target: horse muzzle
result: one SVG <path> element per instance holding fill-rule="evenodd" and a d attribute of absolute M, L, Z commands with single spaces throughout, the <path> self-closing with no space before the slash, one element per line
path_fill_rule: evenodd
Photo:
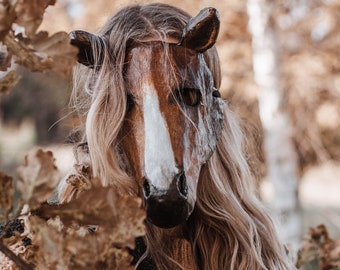
<path fill-rule="evenodd" d="M 187 186 L 185 174 L 183 172 L 176 175 L 172 181 L 168 189 L 160 189 L 151 184 L 148 179 L 144 179 L 143 187 L 143 191 L 146 204 L 146 208 L 147 218 L 151 223 L 161 228 L 170 228 L 174 227 L 183 223 L 187 220 L 191 213 L 193 208 L 188 202 L 188 186 Z"/>

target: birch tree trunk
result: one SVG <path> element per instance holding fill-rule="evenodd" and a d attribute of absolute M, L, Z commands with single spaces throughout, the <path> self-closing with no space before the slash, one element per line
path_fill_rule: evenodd
<path fill-rule="evenodd" d="M 279 46 L 271 13 L 273 2 L 270 0 L 248 0 L 247 7 L 249 19 L 249 29 L 252 35 L 253 59 L 253 67 L 255 80 L 259 88 L 258 95 L 259 112 L 264 131 L 264 148 L 268 172 L 268 178 L 272 182 L 274 190 L 274 195 L 270 205 L 274 213 L 280 222 L 279 232 L 282 242 L 289 245 L 295 250 L 298 248 L 301 237 L 301 219 L 299 213 L 298 188 L 297 177 L 297 157 L 292 140 L 292 127 L 288 115 L 281 106 L 282 98 L 282 90 L 280 86 L 279 55 Z"/>

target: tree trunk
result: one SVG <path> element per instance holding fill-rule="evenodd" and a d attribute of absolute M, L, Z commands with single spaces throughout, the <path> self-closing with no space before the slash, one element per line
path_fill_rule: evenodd
<path fill-rule="evenodd" d="M 275 30 L 274 23 L 271 13 L 274 4 L 269 0 L 248 0 L 247 8 L 249 17 L 249 29 L 252 35 L 253 59 L 253 67 L 255 80 L 259 88 L 258 95 L 258 100 L 260 117 L 264 131 L 264 149 L 268 172 L 268 178 L 273 185 L 274 191 L 274 195 L 271 204 L 271 208 L 280 221 L 279 232 L 281 238 L 284 243 L 290 245 L 295 250 L 298 248 L 301 237 L 301 219 L 299 213 L 297 170 L 297 157 L 292 140 L 292 126 L 287 113 L 281 105 L 283 93 L 280 86 L 279 55 L 279 45 Z"/>

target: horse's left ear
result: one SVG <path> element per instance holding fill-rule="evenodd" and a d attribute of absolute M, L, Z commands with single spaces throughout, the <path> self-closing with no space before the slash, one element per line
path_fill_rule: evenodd
<path fill-rule="evenodd" d="M 201 53 L 207 50 L 212 47 L 215 43 L 219 32 L 220 22 L 218 12 L 215 8 L 205 8 L 198 13 L 195 17 L 191 18 L 185 27 L 183 31 L 182 38 L 178 45 L 187 47 L 194 50 L 199 53 Z"/>
<path fill-rule="evenodd" d="M 69 35 L 72 45 L 76 46 L 79 50 L 78 56 L 78 62 L 93 69 L 96 64 L 96 68 L 101 67 L 102 57 L 103 59 L 102 51 L 103 43 L 102 39 L 98 36 L 94 34 L 85 31 L 79 30 L 74 30 Z M 97 63 L 95 63 L 95 59 L 94 52 L 93 48 L 96 48 L 97 52 Z"/>

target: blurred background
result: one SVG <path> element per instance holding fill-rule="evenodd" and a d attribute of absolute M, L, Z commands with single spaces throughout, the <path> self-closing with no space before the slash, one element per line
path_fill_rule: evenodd
<path fill-rule="evenodd" d="M 293 185 L 291 194 L 297 199 L 290 208 L 297 212 L 298 218 L 292 229 L 299 227 L 294 237 L 302 237 L 310 227 L 323 223 L 327 226 L 332 237 L 340 239 L 340 29 L 340 2 L 336 0 L 279 0 L 273 1 L 247 0 L 159 0 L 159 2 L 175 5 L 194 15 L 201 9 L 208 6 L 217 7 L 221 18 L 221 28 L 217 44 L 223 75 L 221 90 L 230 107 L 234 110 L 246 128 L 246 133 L 253 144 L 248 150 L 252 169 L 257 176 L 260 197 L 271 207 L 280 192 L 271 176 L 271 155 L 282 151 L 282 147 L 293 150 L 285 156 L 293 166 L 290 173 L 294 180 L 286 185 Z M 22 163 L 24 155 L 31 148 L 38 145 L 54 151 L 59 169 L 64 173 L 72 164 L 72 146 L 66 143 L 66 138 L 76 124 L 76 120 L 71 114 L 68 108 L 71 78 L 58 75 L 51 72 L 34 73 L 22 67 L 16 67 L 21 78 L 14 89 L 7 94 L 0 95 L 0 170 L 14 176 L 17 165 Z M 52 33 L 80 29 L 93 32 L 103 25 L 107 18 L 121 8 L 129 4 L 144 4 L 156 1 L 82 0 L 58 0 L 54 6 L 48 7 L 40 29 Z M 263 102 L 272 93 L 276 93 L 277 112 L 282 113 L 287 121 L 274 135 L 268 135 L 268 123 L 262 112 L 274 101 Z M 266 147 L 266 138 L 284 134 L 289 131 L 275 149 Z M 275 89 L 268 90 L 260 75 L 274 63 L 268 72 L 269 77 L 268 81 L 274 79 Z M 265 55 L 261 51 L 272 52 L 268 65 Z M 260 45 L 254 41 L 268 38 L 269 42 Z M 284 190 L 286 184 L 280 180 Z M 280 215 L 286 212 L 281 209 Z"/>

